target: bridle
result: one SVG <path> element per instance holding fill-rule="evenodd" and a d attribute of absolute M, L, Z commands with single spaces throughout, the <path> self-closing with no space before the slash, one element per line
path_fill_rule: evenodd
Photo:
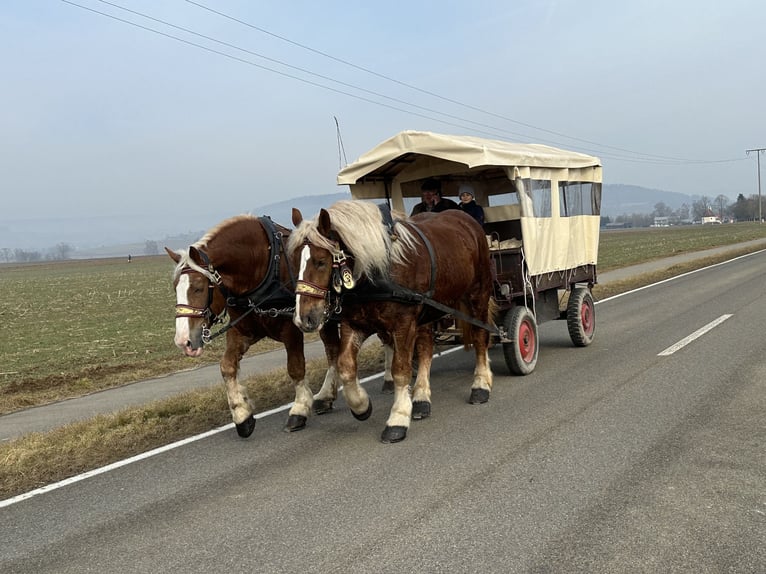
<path fill-rule="evenodd" d="M 223 323 L 227 310 L 225 305 L 221 314 L 216 314 L 212 309 L 215 287 L 222 288 L 222 280 L 220 274 L 214 269 L 205 253 L 201 251 L 199 251 L 207 268 L 207 273 L 203 273 L 199 270 L 190 267 L 186 267 L 181 270 L 179 275 L 195 273 L 200 273 L 208 278 L 207 303 L 205 307 L 198 307 L 186 304 L 178 303 L 175 305 L 176 311 L 175 318 L 200 318 L 204 320 L 202 327 L 202 336 L 203 342 L 207 344 L 213 338 L 211 335 L 211 328 L 219 323 Z"/>
<path fill-rule="evenodd" d="M 221 274 L 214 268 L 205 252 L 199 249 L 197 251 L 202 259 L 203 265 L 201 269 L 187 267 L 181 270 L 179 274 L 198 272 L 209 278 L 207 307 L 202 308 L 181 304 L 176 304 L 176 318 L 203 318 L 202 337 L 204 344 L 208 343 L 233 327 L 247 316 L 251 314 L 265 315 L 272 318 L 292 315 L 293 307 L 278 308 L 276 304 L 294 302 L 294 292 L 286 290 L 279 279 L 280 260 L 285 253 L 284 233 L 278 229 L 268 216 L 258 218 L 263 227 L 269 240 L 270 257 L 267 270 L 259 285 L 246 293 L 239 295 L 231 293 L 223 283 Z M 211 328 L 218 323 L 223 323 L 228 309 L 233 307 L 247 308 L 247 310 L 234 320 L 230 321 L 215 333 L 211 333 Z M 220 314 L 215 314 L 211 308 L 216 287 L 225 298 L 225 306 Z M 291 286 L 295 286 L 295 277 L 289 259 L 285 257 Z M 273 306 L 267 309 L 260 308 L 268 300 Z"/>
<path fill-rule="evenodd" d="M 325 301 L 324 315 L 326 319 L 335 314 L 340 314 L 342 310 L 341 303 L 341 295 L 344 290 L 352 290 L 356 285 L 347 255 L 337 242 L 333 241 L 333 248 L 331 252 L 333 261 L 332 266 L 332 272 L 330 284 L 333 289 L 323 287 L 300 278 L 296 283 L 295 294 Z M 308 239 L 304 242 L 304 246 L 309 247 L 313 245 Z"/>

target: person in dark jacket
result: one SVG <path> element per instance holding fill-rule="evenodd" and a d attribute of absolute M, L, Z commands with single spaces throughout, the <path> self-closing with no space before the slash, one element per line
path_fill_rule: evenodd
<path fill-rule="evenodd" d="M 410 216 L 420 213 L 427 212 L 439 212 L 451 209 L 457 209 L 458 205 L 453 201 L 447 198 L 442 198 L 441 193 L 441 185 L 439 181 L 430 177 L 421 185 L 422 199 L 421 203 L 415 205 Z"/>
<path fill-rule="evenodd" d="M 458 206 L 461 210 L 470 215 L 483 226 L 484 224 L 484 211 L 482 207 L 476 203 L 473 191 L 469 188 L 465 187 L 462 188 L 459 196 L 460 202 Z"/>

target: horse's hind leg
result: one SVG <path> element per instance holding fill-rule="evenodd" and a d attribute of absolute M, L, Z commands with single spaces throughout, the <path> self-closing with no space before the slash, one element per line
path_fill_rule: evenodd
<path fill-rule="evenodd" d="M 415 345 L 417 351 L 418 361 L 417 374 L 412 397 L 412 420 L 418 420 L 429 417 L 431 413 L 431 405 L 430 372 L 433 356 L 434 341 L 431 326 L 425 326 L 418 329 Z"/>
<path fill-rule="evenodd" d="M 333 410 L 333 404 L 337 396 L 339 383 L 338 364 L 338 358 L 340 351 L 340 345 L 339 326 L 335 323 L 328 323 L 320 332 L 320 336 L 324 344 L 328 368 L 322 385 L 320 389 L 313 397 L 313 412 L 318 415 L 327 413 Z"/>
<path fill-rule="evenodd" d="M 488 402 L 493 382 L 493 376 L 490 366 L 490 362 L 488 354 L 490 335 L 487 330 L 476 327 L 470 327 L 471 337 L 474 346 L 476 358 L 476 363 L 473 382 L 469 399 L 469 404 L 481 404 Z"/>
<path fill-rule="evenodd" d="M 384 345 L 384 378 L 380 393 L 387 394 L 394 394 L 394 385 L 392 371 L 392 364 L 394 352 L 391 338 L 388 334 L 384 333 L 378 333 L 378 337 Z"/>
<path fill-rule="evenodd" d="M 232 330 L 227 335 L 227 346 L 220 363 L 220 371 L 226 387 L 227 399 L 233 421 L 239 436 L 245 438 L 251 435 L 255 427 L 255 419 L 253 415 L 253 406 L 245 388 L 238 382 L 238 376 L 241 359 L 249 345 L 234 335 Z"/>

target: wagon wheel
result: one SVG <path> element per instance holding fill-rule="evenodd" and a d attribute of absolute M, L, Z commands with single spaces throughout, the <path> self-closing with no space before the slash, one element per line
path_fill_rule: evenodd
<path fill-rule="evenodd" d="M 503 350 L 506 362 L 511 373 L 517 375 L 526 375 L 532 372 L 536 365 L 539 346 L 536 320 L 533 315 L 525 306 L 515 306 L 506 314 L 504 324 L 508 337 L 512 342 L 503 344 Z"/>
<path fill-rule="evenodd" d="M 579 287 L 573 289 L 570 295 L 567 307 L 566 317 L 569 334 L 575 346 L 582 347 L 590 345 L 593 339 L 595 332 L 596 323 L 594 303 L 589 289 L 584 287 Z"/>

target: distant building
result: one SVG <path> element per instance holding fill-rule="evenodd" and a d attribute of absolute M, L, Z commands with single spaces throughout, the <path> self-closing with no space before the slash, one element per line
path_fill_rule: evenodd
<path fill-rule="evenodd" d="M 718 216 L 717 217 L 709 207 L 705 212 L 701 219 L 702 224 L 721 224 L 721 222 Z"/>
<path fill-rule="evenodd" d="M 652 226 L 655 227 L 669 227 L 670 223 L 669 222 L 669 217 L 665 216 L 661 216 L 657 217 L 654 217 L 654 222 Z"/>

